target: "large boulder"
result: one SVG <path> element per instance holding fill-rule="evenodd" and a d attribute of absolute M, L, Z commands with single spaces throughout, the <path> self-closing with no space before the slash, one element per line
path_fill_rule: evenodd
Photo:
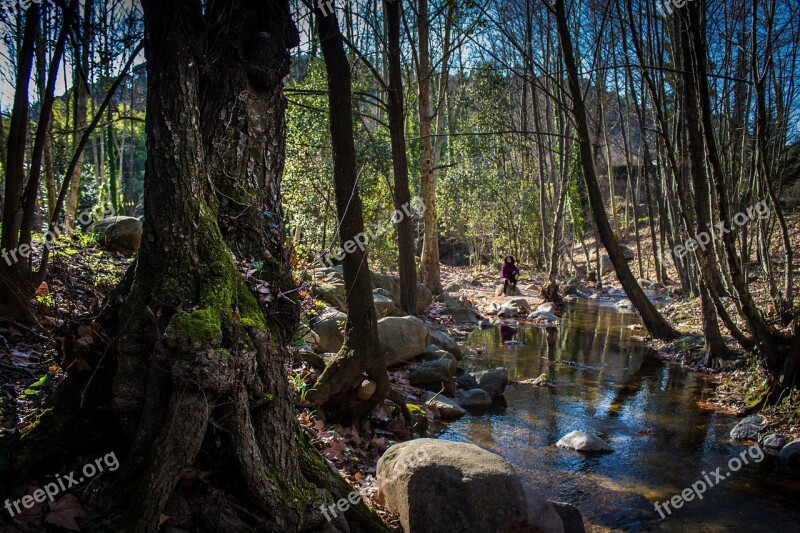
<path fill-rule="evenodd" d="M 387 367 L 397 364 L 410 361 L 423 353 L 428 343 L 428 330 L 424 322 L 413 316 L 387 317 L 378 321 L 378 331 L 380 343 L 380 349 L 385 358 Z"/>
<path fill-rule="evenodd" d="M 390 293 L 395 302 L 401 302 L 400 281 L 399 277 L 375 273 L 371 273 L 372 286 L 377 289 L 383 289 Z M 416 307 L 415 314 L 422 314 L 431 304 L 433 300 L 433 296 L 430 290 L 419 282 L 416 286 L 415 297 Z"/>
<path fill-rule="evenodd" d="M 461 323 L 478 324 L 479 320 L 473 311 L 465 307 L 460 307 L 456 308 L 447 308 L 441 313 L 445 315 L 450 315 L 454 323 Z"/>
<path fill-rule="evenodd" d="M 566 435 L 559 440 L 556 445 L 559 448 L 564 448 L 586 453 L 599 452 L 612 452 L 611 447 L 603 440 L 599 437 L 595 435 L 581 431 L 575 430 Z"/>
<path fill-rule="evenodd" d="M 323 281 L 312 285 L 312 292 L 315 298 L 339 310 L 344 310 L 346 306 L 345 303 L 346 292 L 344 282 L 335 278 L 331 278 L 330 281 Z"/>
<path fill-rule="evenodd" d="M 91 225 L 88 229 L 89 233 L 93 234 L 101 245 L 132 251 L 137 250 L 141 243 L 143 228 L 143 223 L 137 218 L 120 216 L 116 216 L 99 220 Z"/>
<path fill-rule="evenodd" d="M 560 533 L 564 530 L 553 509 L 553 515 L 547 512 L 547 502 L 530 510 L 525 488 L 509 463 L 500 456 L 472 444 L 432 439 L 418 439 L 397 444 L 389 448 L 380 460 L 377 467 L 379 495 L 389 508 L 399 516 L 402 529 L 407 533 L 438 533 L 442 531 L 457 531 L 461 533 L 501 532 L 505 533 L 538 531 Z M 533 522 L 540 517 L 547 521 Z"/>
<path fill-rule="evenodd" d="M 409 381 L 411 385 L 427 388 L 432 385 L 436 391 L 441 390 L 444 383 L 453 382 L 451 366 L 452 362 L 446 358 L 422 363 L 415 367 L 409 374 Z"/>
<path fill-rule="evenodd" d="M 741 420 L 730 432 L 730 438 L 733 440 L 744 441 L 746 440 L 759 441 L 759 433 L 764 429 L 764 419 L 758 415 L 751 415 Z"/>
<path fill-rule="evenodd" d="M 400 317 L 405 315 L 388 293 L 382 289 L 375 289 L 373 292 L 373 299 L 376 312 L 379 319 L 391 316 Z"/>
<path fill-rule="evenodd" d="M 487 392 L 479 388 L 466 390 L 457 395 L 456 401 L 459 405 L 465 408 L 480 408 L 490 406 L 492 403 L 492 398 Z"/>
<path fill-rule="evenodd" d="M 329 353 L 335 353 L 340 350 L 344 341 L 343 332 L 347 318 L 347 315 L 333 308 L 329 307 L 324 310 L 319 316 L 313 327 L 314 332 L 318 338 L 315 348 L 319 351 Z"/>
<path fill-rule="evenodd" d="M 565 533 L 586 533 L 585 527 L 583 521 L 582 515 L 578 509 L 572 505 L 567 503 L 549 501 L 561 519 L 563 527 Z"/>
<path fill-rule="evenodd" d="M 477 383 L 479 388 L 485 390 L 492 398 L 501 396 L 509 382 L 508 370 L 502 367 L 471 373 L 471 375 Z"/>

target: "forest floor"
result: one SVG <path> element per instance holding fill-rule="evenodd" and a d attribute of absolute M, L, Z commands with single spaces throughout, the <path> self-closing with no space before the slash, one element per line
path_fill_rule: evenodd
<path fill-rule="evenodd" d="M 105 297 L 121 278 L 132 259 L 120 253 L 103 249 L 86 237 L 78 236 L 56 245 L 49 276 L 35 297 L 41 318 L 38 327 L 31 328 L 16 324 L 0 324 L 0 443 L 34 422 L 45 403 L 66 375 L 61 365 L 61 333 L 64 325 L 80 317 L 95 314 L 102 308 Z M 388 404 L 371 417 L 368 430 L 324 424 L 298 394 L 297 407 L 298 419 L 322 454 L 362 495 L 395 531 L 400 531 L 397 519 L 380 504 L 375 477 L 376 461 L 392 443 L 410 438 L 397 409 Z M 661 357 L 696 371 L 712 374 L 717 384 L 715 396 L 705 407 L 739 414 L 743 414 L 761 392 L 761 377 L 753 362 L 730 341 L 732 354 L 717 370 L 703 367 L 702 330 L 699 300 L 677 297 L 662 310 L 668 320 L 686 336 L 673 343 L 651 343 Z M 460 289 L 449 294 L 482 313 L 493 304 L 502 304 L 510 298 L 494 296 L 499 277 L 495 268 L 442 267 L 443 287 L 458 284 Z M 777 405 L 762 411 L 769 429 L 791 439 L 800 436 L 800 397 L 796 394 Z M 390 370 L 391 384 L 427 414 L 428 435 L 434 435 L 442 425 L 423 402 L 424 390 L 409 385 L 408 378 L 413 364 Z M 544 275 L 523 265 L 519 286 L 532 309 L 543 301 L 537 288 L 544 283 Z M 751 288 L 759 304 L 769 309 L 764 270 L 754 267 L 750 271 Z M 435 304 L 428 310 L 428 317 L 444 324 L 453 338 L 462 341 L 471 328 L 448 323 L 449 318 L 440 314 Z M 286 379 L 300 392 L 306 382 L 313 380 L 313 372 L 297 360 Z M 39 516 L 19 517 L 29 527 L 47 520 L 61 524 L 61 514 L 41 510 Z M 85 511 L 81 504 L 88 495 L 79 493 L 80 500 L 71 500 L 63 505 L 76 516 Z M 789 217 L 793 241 L 800 247 L 800 217 Z M 605 289 L 619 286 L 612 272 L 601 280 Z M 5 476 L 0 476 L 0 494 L 9 494 L 11 487 Z M 18 531 L 0 519 L 0 533 Z M 652 265 L 644 264 L 642 274 L 653 280 Z M 0 472 L 10 468 L 0 456 Z M 643 253 L 649 253 L 649 245 L 645 240 L 641 245 Z M 638 261 L 630 263 L 637 272 Z M 595 288 L 595 284 L 584 282 L 588 288 Z"/>

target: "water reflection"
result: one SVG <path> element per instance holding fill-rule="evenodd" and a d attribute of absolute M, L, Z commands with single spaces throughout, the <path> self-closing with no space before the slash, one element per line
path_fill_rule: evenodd
<path fill-rule="evenodd" d="M 444 431 L 442 438 L 467 440 L 500 453 L 514 465 L 527 482 L 537 485 L 549 498 L 575 503 L 595 527 L 639 531 L 800 531 L 800 484 L 771 458 L 745 467 L 721 484 L 710 489 L 703 500 L 690 502 L 661 522 L 651 502 L 667 500 L 701 477 L 700 472 L 723 466 L 744 447 L 731 444 L 727 435 L 736 419 L 699 408 L 698 402 L 709 394 L 711 383 L 705 378 L 654 358 L 636 338 L 638 332 L 628 327 L 638 321 L 637 316 L 585 304 L 573 307 L 563 318 L 560 330 L 509 327 L 473 332 L 469 341 L 486 349 L 472 364 L 475 368 L 506 366 L 514 380 L 534 378 L 545 372 L 554 387 L 515 385 L 506 390 L 507 408 L 463 418 Z M 587 429 L 604 437 L 616 451 L 600 457 L 587 457 L 554 448 L 553 443 L 573 429 Z M 506 345 L 510 329 L 512 339 L 524 345 Z"/>

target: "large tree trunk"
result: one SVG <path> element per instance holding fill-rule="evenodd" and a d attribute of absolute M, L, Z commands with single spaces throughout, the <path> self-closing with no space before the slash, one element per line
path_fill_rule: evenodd
<path fill-rule="evenodd" d="M 319 505 L 341 498 L 352 489 L 326 466 L 297 427 L 284 368 L 287 359 L 286 344 L 298 314 L 284 293 L 292 285 L 283 245 L 279 190 L 285 138 L 281 82 L 288 68 L 287 48 L 297 41 L 286 1 L 230 0 L 215 3 L 204 13 L 199 0 L 144 1 L 148 81 L 144 235 L 137 260 L 110 301 L 119 304 L 112 316 L 97 321 L 112 327 L 108 337 L 117 339 L 115 353 L 81 353 L 94 372 L 83 374 L 73 368 L 57 393 L 56 404 L 21 441 L 20 452 L 39 459 L 81 449 L 101 431 L 127 452 L 110 491 L 102 496 L 112 522 L 119 531 L 157 532 L 162 514 L 175 517 L 179 508 L 190 509 L 190 530 L 265 531 L 349 530 L 384 531 L 384 526 L 362 503 L 327 524 Z M 246 279 L 240 271 L 253 259 L 265 261 L 260 272 Z M 236 241 L 239 264 L 225 240 Z M 240 222 L 229 215 L 252 209 Z M 82 433 L 59 431 L 66 426 L 80 427 Z M 103 408 L 111 403 L 113 415 Z M 255 294 L 248 282 L 260 289 Z"/>
<path fill-rule="evenodd" d="M 386 397 L 389 387 L 384 358 L 378 348 L 378 329 L 366 249 L 362 246 L 348 246 L 349 243 L 359 243 L 358 237 L 364 235 L 362 205 L 358 189 L 352 106 L 352 86 L 350 64 L 345 52 L 334 8 L 323 10 L 318 5 L 314 13 L 319 27 L 319 36 L 328 77 L 330 126 L 334 161 L 334 182 L 341 244 L 347 253 L 342 261 L 346 293 L 347 319 L 343 346 L 336 358 L 326 369 L 309 395 L 310 400 L 323 406 L 327 414 L 344 417 L 349 420 L 358 420 L 364 417 Z M 377 391 L 366 401 L 359 400 L 358 391 L 365 374 L 377 384 Z"/>
<path fill-rule="evenodd" d="M 672 339 L 678 334 L 663 318 L 646 296 L 638 283 L 620 249 L 618 241 L 610 224 L 606 213 L 594 163 L 590 136 L 582 89 L 580 85 L 570 31 L 565 12 L 564 0 L 556 0 L 554 7 L 558 33 L 572 100 L 572 111 L 575 121 L 580 151 L 580 156 L 586 187 L 598 233 L 613 265 L 618 278 L 630 300 L 639 312 L 646 327 L 653 337 L 661 339 Z"/>
<path fill-rule="evenodd" d="M 433 116 L 431 108 L 431 72 L 429 56 L 429 29 L 428 0 L 418 0 L 417 18 L 419 47 L 417 75 L 418 81 L 418 106 L 420 126 L 420 154 L 421 164 L 420 177 L 423 201 L 426 209 L 423 215 L 423 244 L 419 270 L 421 282 L 436 295 L 442 291 L 439 261 L 439 242 L 436 203 L 436 180 L 434 166 L 432 127 Z M 399 56 L 399 18 L 396 47 Z M 395 47 L 391 40 L 390 46 Z M 393 3 L 400 4 L 399 0 Z"/>
<path fill-rule="evenodd" d="M 394 192 L 393 196 L 396 213 L 400 213 L 400 220 L 396 224 L 398 241 L 401 306 L 406 313 L 413 314 L 420 312 L 416 305 L 416 262 L 411 218 L 403 213 L 410 211 L 411 201 L 408 180 L 408 166 L 404 126 L 405 120 L 400 40 L 402 5 L 401 0 L 385 0 L 384 5 L 388 39 L 388 67 L 389 71 L 388 104 L 389 124 L 394 174 Z M 429 206 L 426 205 L 426 217 Z"/>

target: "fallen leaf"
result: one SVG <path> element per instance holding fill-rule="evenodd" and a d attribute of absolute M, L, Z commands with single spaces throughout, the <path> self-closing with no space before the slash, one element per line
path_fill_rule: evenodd
<path fill-rule="evenodd" d="M 46 517 L 45 522 L 73 531 L 80 531 L 80 528 L 75 519 L 85 516 L 86 512 L 76 497 L 70 493 L 60 499 L 50 504 L 50 512 Z"/>

